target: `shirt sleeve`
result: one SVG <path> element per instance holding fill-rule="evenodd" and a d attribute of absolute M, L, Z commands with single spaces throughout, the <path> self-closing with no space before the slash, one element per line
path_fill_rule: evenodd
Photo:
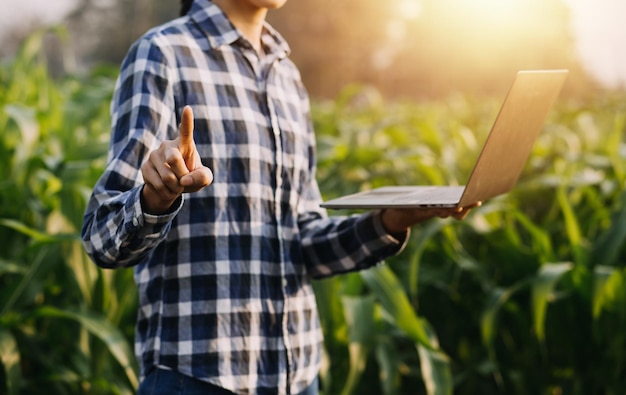
<path fill-rule="evenodd" d="M 405 247 L 409 231 L 400 240 L 387 233 L 382 224 L 380 211 L 372 211 L 361 215 L 347 216 L 310 218 L 302 228 L 302 246 L 304 255 L 307 259 L 308 270 L 312 277 L 321 278 L 348 272 L 366 269 L 380 263 L 386 258 L 399 254 Z"/>
<path fill-rule="evenodd" d="M 316 163 L 315 148 L 315 140 L 312 124 L 309 122 L 309 179 L 305 184 L 301 195 L 298 210 L 298 222 L 302 247 L 308 270 L 312 277 L 321 278 L 352 271 L 362 270 L 378 264 L 386 258 L 399 254 L 404 248 L 408 239 L 409 231 L 399 239 L 391 235 L 384 229 L 380 211 L 373 211 L 358 215 L 329 217 L 325 209 L 320 207 L 322 199 L 315 176 Z"/>
<path fill-rule="evenodd" d="M 143 187 L 143 179 L 140 170 L 150 151 L 155 150 L 162 141 L 176 132 L 176 120 L 172 86 L 165 55 L 152 39 L 144 38 L 133 45 L 124 61 L 117 81 L 111 106 L 112 128 L 107 167 L 95 186 L 86 210 L 81 234 L 86 251 L 95 263 L 102 267 L 111 268 L 133 266 L 143 261 L 166 236 L 172 220 L 182 205 L 182 197 L 176 202 L 171 212 L 165 215 L 155 216 L 143 212 L 141 206 L 141 191 Z"/>

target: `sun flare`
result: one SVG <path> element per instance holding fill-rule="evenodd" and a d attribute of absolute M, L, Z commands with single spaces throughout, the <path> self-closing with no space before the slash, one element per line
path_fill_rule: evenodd
<path fill-rule="evenodd" d="M 416 19 L 421 15 L 422 11 L 422 5 L 420 0 L 398 0 L 396 6 L 396 10 L 399 16 L 407 20 L 412 20 Z"/>
<path fill-rule="evenodd" d="M 473 18 L 493 20 L 505 20 L 515 18 L 520 12 L 524 10 L 526 2 L 519 0 L 455 0 L 451 3 L 456 3 L 461 11 L 468 17 Z"/>

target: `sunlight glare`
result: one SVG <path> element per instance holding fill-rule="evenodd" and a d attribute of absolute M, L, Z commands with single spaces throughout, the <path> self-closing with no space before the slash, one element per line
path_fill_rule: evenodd
<path fill-rule="evenodd" d="M 459 7 L 459 11 L 467 12 L 468 17 L 491 20 L 509 20 L 515 17 L 520 10 L 525 6 L 525 2 L 522 0 L 456 0 L 455 2 Z"/>
<path fill-rule="evenodd" d="M 390 42 L 399 42 L 405 39 L 407 35 L 407 28 L 406 24 L 400 21 L 394 20 L 390 20 L 386 26 L 386 36 Z"/>
<path fill-rule="evenodd" d="M 482 42 L 496 42 L 500 41 L 504 44 L 515 37 L 520 37 L 540 34 L 539 28 L 548 34 L 549 25 L 539 26 L 549 16 L 542 10 L 543 4 L 538 0 L 533 1 L 523 0 L 440 0 L 448 10 L 447 16 L 448 22 L 457 29 L 465 29 L 466 38 L 473 46 L 478 45 Z"/>
<path fill-rule="evenodd" d="M 412 20 L 416 19 L 420 16 L 422 12 L 422 8 L 420 0 L 399 0 L 396 5 L 396 9 L 399 16 L 403 18 L 408 20 Z"/>

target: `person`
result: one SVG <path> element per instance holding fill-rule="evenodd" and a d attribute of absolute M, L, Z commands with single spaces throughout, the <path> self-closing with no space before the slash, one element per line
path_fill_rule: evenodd
<path fill-rule="evenodd" d="M 123 62 L 112 99 L 112 133 L 107 167 L 95 186 L 85 213 L 82 236 L 86 252 L 102 268 L 133 268 L 139 296 L 135 349 L 141 368 L 139 394 L 175 394 L 174 388 L 196 389 L 204 394 L 317 394 L 322 337 L 311 280 L 371 267 L 402 251 L 411 226 L 435 217 L 463 219 L 472 208 L 374 211 L 348 216 L 330 216 L 320 207 L 321 195 L 315 179 L 315 143 L 307 94 L 295 65 L 290 61 L 288 43 L 264 20 L 268 10 L 281 7 L 287 0 L 183 0 L 182 16 L 151 30 L 133 44 Z"/>

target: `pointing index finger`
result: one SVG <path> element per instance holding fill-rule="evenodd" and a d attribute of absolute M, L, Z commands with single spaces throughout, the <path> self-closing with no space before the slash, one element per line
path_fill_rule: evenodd
<path fill-rule="evenodd" d="M 193 112 L 190 106 L 186 105 L 183 110 L 181 122 L 179 126 L 179 146 L 178 148 L 185 162 L 188 171 L 194 170 L 196 165 L 194 160 L 195 152 L 195 145 L 193 137 L 194 123 L 194 119 Z"/>
<path fill-rule="evenodd" d="M 184 107 L 182 115 L 181 123 L 179 127 L 179 142 L 181 151 L 185 150 L 190 152 L 194 150 L 193 149 L 194 144 L 193 139 L 194 119 L 193 112 L 190 106 L 188 105 Z"/>

